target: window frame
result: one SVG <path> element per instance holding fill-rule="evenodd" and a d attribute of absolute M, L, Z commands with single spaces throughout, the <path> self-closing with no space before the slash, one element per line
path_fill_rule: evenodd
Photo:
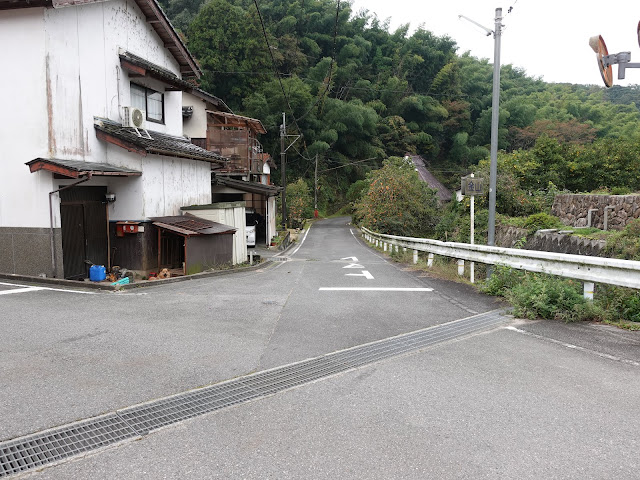
<path fill-rule="evenodd" d="M 147 121 L 164 125 L 165 123 L 165 95 L 164 93 L 134 82 L 130 82 L 130 100 L 133 96 L 131 93 L 132 88 L 131 87 L 134 86 L 144 91 L 145 108 L 144 108 L 146 121 Z M 161 120 L 149 117 L 149 107 L 148 109 L 149 96 L 153 94 L 159 94 L 161 98 Z M 133 104 L 132 100 L 130 103 Z"/>

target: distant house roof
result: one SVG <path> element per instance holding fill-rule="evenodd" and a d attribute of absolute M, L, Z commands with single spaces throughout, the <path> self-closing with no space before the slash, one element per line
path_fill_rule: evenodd
<path fill-rule="evenodd" d="M 205 161 L 223 166 L 228 160 L 219 154 L 204 149 L 193 144 L 185 138 L 165 134 L 153 131 L 149 132 L 151 139 L 138 135 L 135 129 L 124 127 L 120 124 L 107 119 L 97 118 L 94 127 L 98 138 L 141 155 L 156 154 Z"/>
<path fill-rule="evenodd" d="M 274 196 L 279 194 L 283 189 L 282 187 L 271 185 L 267 185 L 257 182 L 247 181 L 229 178 L 216 175 L 212 180 L 212 184 L 223 186 L 250 193 L 262 194 L 268 196 Z"/>
<path fill-rule="evenodd" d="M 191 215 L 187 214 L 183 216 L 152 217 L 151 220 L 155 226 L 183 235 L 188 236 L 205 235 L 220 234 L 235 233 L 236 228 Z"/>
<path fill-rule="evenodd" d="M 141 172 L 136 170 L 126 169 L 108 164 L 73 160 L 37 158 L 26 163 L 29 166 L 32 173 L 38 171 L 43 170 L 73 178 L 81 177 L 90 174 L 96 176 L 140 176 Z"/>
<path fill-rule="evenodd" d="M 137 5 L 140 9 L 148 22 L 163 42 L 165 46 L 180 65 L 180 71 L 182 76 L 188 78 L 194 77 L 199 79 L 202 72 L 195 59 L 188 50 L 186 46 L 177 33 L 166 15 L 156 0 L 134 0 Z M 51 7 L 58 8 L 82 5 L 99 2 L 105 0 L 0 0 L 0 10 L 37 7 Z"/>
<path fill-rule="evenodd" d="M 232 113 L 232 111 L 226 104 L 223 100 L 197 87 L 190 90 L 189 91 L 192 95 L 196 96 L 208 102 L 226 112 Z"/>
<path fill-rule="evenodd" d="M 452 196 L 452 192 L 448 189 L 439 181 L 435 177 L 426 167 L 424 159 L 419 155 L 415 155 L 407 154 L 406 156 L 410 158 L 421 180 L 426 183 L 432 189 L 436 190 L 438 198 L 441 202 L 447 202 L 451 200 Z"/>
<path fill-rule="evenodd" d="M 242 116 L 231 113 L 229 113 L 218 111 L 213 111 L 207 110 L 207 113 L 219 118 L 222 122 L 219 126 L 228 126 L 250 128 L 256 132 L 256 133 L 265 134 L 266 130 L 260 120 L 249 117 Z"/>

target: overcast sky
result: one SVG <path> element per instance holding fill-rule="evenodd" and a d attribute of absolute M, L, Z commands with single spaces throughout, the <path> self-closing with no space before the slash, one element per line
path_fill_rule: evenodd
<path fill-rule="evenodd" d="M 524 69 L 529 76 L 541 77 L 548 82 L 562 82 L 603 85 L 597 66 L 594 54 L 588 44 L 589 36 L 603 35 L 610 54 L 625 51 L 631 51 L 631 61 L 640 63 L 640 48 L 638 44 L 637 27 L 640 20 L 640 1 L 622 0 L 499 0 L 353 0 L 353 12 L 366 8 L 383 20 L 390 17 L 390 26 L 392 31 L 402 24 L 409 23 L 411 32 L 421 25 L 439 36 L 447 35 L 456 41 L 460 55 L 466 51 L 479 58 L 487 58 L 493 63 L 494 37 L 486 37 L 484 32 L 471 23 L 457 17 L 462 14 L 493 30 L 496 7 L 502 7 L 504 29 L 502 38 L 501 64 L 511 64 Z M 625 80 L 617 80 L 617 67 L 613 66 L 614 84 L 621 85 L 640 84 L 640 69 L 627 69 Z"/>

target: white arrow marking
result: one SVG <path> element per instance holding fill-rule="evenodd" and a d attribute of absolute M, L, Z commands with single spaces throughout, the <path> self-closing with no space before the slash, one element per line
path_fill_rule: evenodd
<path fill-rule="evenodd" d="M 354 263 L 352 263 L 348 265 L 343 267 L 345 269 L 349 269 L 353 268 L 364 269 L 364 266 Z"/>
<path fill-rule="evenodd" d="M 354 262 L 356 262 L 359 260 L 355 257 L 344 257 L 346 258 L 341 258 L 341 260 L 350 260 Z"/>
<path fill-rule="evenodd" d="M 345 276 L 362 276 L 370 280 L 374 279 L 373 275 L 371 275 L 368 271 L 364 270 L 363 270 L 361 274 L 345 274 Z"/>

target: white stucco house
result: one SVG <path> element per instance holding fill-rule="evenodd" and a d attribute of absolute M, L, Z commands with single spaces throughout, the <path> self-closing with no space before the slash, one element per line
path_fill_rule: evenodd
<path fill-rule="evenodd" d="M 181 207 L 212 203 L 211 172 L 226 166 L 226 157 L 196 145 L 183 135 L 183 93 L 191 91 L 202 72 L 155 0 L 0 0 L 0 60 L 7 70 L 0 77 L 2 97 L 0 113 L 0 163 L 4 169 L 0 179 L 0 273 L 80 278 L 86 275 L 88 261 L 98 264 L 123 266 L 132 270 L 147 271 L 185 260 L 181 237 L 172 237 L 169 227 L 158 228 L 151 219 L 181 215 Z M 142 128 L 127 127 L 127 122 L 143 120 Z"/>

